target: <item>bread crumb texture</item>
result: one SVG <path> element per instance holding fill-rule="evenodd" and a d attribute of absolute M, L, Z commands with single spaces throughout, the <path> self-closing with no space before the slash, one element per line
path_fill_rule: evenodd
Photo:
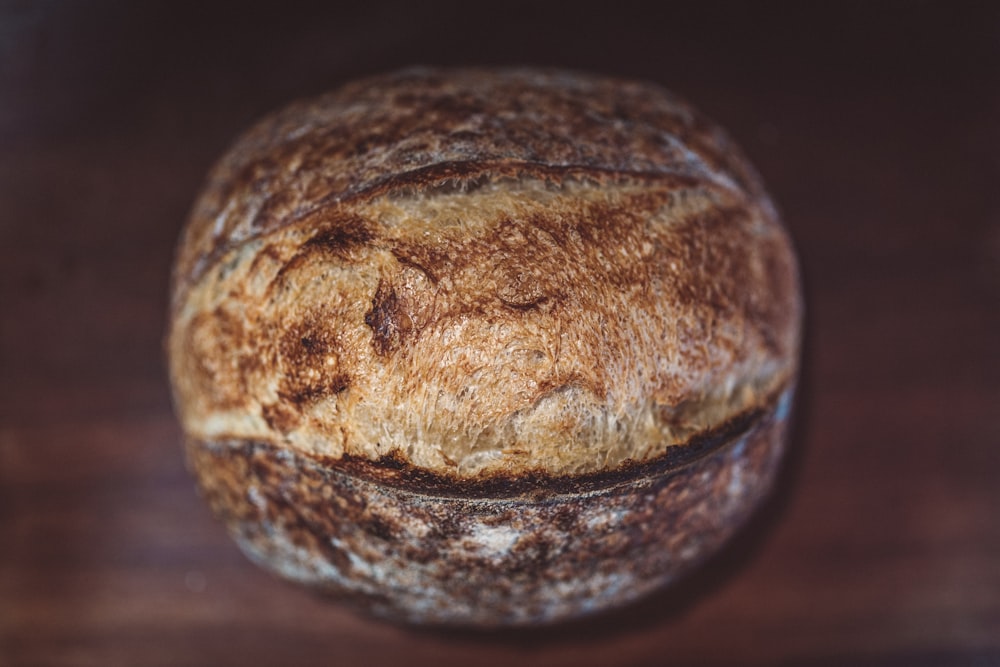
<path fill-rule="evenodd" d="M 801 310 L 796 267 L 789 241 L 755 174 L 721 131 L 688 106 L 657 87 L 559 72 L 414 69 L 366 81 L 277 113 L 250 130 L 215 167 L 183 235 L 175 269 L 168 351 L 176 402 L 187 436 L 203 441 L 245 439 L 327 457 L 396 455 L 418 467 L 459 476 L 539 470 L 555 474 L 589 473 L 655 457 L 696 434 L 771 400 L 794 380 Z"/>

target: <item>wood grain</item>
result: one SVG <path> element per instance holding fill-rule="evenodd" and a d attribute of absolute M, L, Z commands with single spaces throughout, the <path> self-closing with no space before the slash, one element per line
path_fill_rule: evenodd
<path fill-rule="evenodd" d="M 393 664 L 1000 665 L 1000 169 L 1000 9 L 989 3 L 843 3 L 821 11 L 807 3 L 705 4 L 698 6 L 557 9 L 514 2 L 494 12 L 445 1 L 420 10 L 405 4 L 236 6 L 185 3 L 39 2 L 0 8 L 0 665 L 116 665 Z M 793 450 L 773 500 L 728 550 L 674 589 L 608 616 L 546 629 L 486 634 L 418 630 L 371 621 L 268 577 L 244 560 L 197 496 L 184 464 L 164 372 L 162 349 L 169 267 L 179 229 L 208 167 L 235 135 L 263 112 L 364 74 L 417 62 L 554 64 L 655 80 L 682 94 L 732 131 L 760 169 L 797 242 L 804 269 L 808 312 L 805 366 Z"/>

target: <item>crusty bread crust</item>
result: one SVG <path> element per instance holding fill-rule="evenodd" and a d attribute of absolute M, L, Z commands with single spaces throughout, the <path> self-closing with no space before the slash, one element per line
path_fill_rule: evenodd
<path fill-rule="evenodd" d="M 797 272 L 789 240 L 751 168 L 721 131 L 685 104 L 656 87 L 558 72 L 412 70 L 359 83 L 277 113 L 248 132 L 214 169 L 181 241 L 175 273 L 168 349 L 177 405 L 188 436 L 196 440 L 262 442 L 324 457 L 394 457 L 416 467 L 460 477 L 535 471 L 557 474 L 587 473 L 651 459 L 736 416 L 773 402 L 794 381 L 801 309 Z"/>

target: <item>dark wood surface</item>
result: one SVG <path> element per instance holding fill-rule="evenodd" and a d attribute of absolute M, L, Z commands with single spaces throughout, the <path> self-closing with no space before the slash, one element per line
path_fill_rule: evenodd
<path fill-rule="evenodd" d="M 0 4 L 0 665 L 453 665 L 766 664 L 1000 665 L 1000 8 L 996 3 L 840 3 L 818 10 L 809 3 L 566 6 L 519 3 L 471 3 L 231 6 L 218 4 L 42 2 Z M 630 608 L 585 622 L 519 632 L 480 633 L 415 630 L 364 619 L 259 572 L 242 557 L 199 499 L 183 462 L 161 356 L 168 274 L 175 238 L 206 169 L 238 132 L 261 113 L 353 77 L 416 62 L 556 64 L 654 80 L 684 95 L 731 130 L 760 168 L 800 249 L 808 306 L 805 364 L 793 448 L 774 498 L 729 549 L 680 585 Z"/>

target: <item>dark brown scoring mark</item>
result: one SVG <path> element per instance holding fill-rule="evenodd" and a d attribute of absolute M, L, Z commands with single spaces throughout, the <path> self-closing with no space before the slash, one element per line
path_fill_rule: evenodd
<path fill-rule="evenodd" d="M 519 302 L 510 301 L 500 297 L 501 304 L 507 308 L 517 311 L 526 312 L 539 309 L 540 307 L 549 302 L 549 298 L 545 296 L 541 296 L 530 301 Z"/>
<path fill-rule="evenodd" d="M 525 479 L 526 494 L 492 493 L 494 487 L 465 488 L 460 480 L 445 481 L 453 493 L 435 493 L 416 478 L 396 480 L 373 473 L 382 462 L 365 461 L 369 475 L 341 461 L 309 455 L 260 442 L 188 443 L 188 458 L 211 505 L 244 547 L 265 555 L 264 564 L 280 573 L 290 565 L 326 563 L 337 570 L 336 578 L 321 578 L 316 584 L 377 613 L 432 622 L 532 622 L 577 613 L 593 604 L 619 605 L 643 590 L 627 582 L 663 581 L 681 574 L 697 558 L 713 551 L 745 518 L 769 485 L 780 450 L 781 425 L 765 416 L 723 438 L 666 466 L 627 466 L 612 478 L 590 475 Z M 510 526 L 518 537 L 504 555 L 484 553 L 482 541 L 473 538 L 482 527 Z M 403 579 L 377 580 L 363 564 L 377 561 L 394 571 L 412 574 L 418 584 L 395 585 Z M 449 604 L 483 611 L 478 618 L 449 617 Z M 620 572 L 626 584 L 623 590 L 606 591 L 600 582 Z M 744 488 L 735 497 L 731 489 L 732 471 L 739 467 Z M 294 553 L 280 543 L 283 539 L 298 547 Z M 389 457 L 385 463 L 394 468 L 398 459 Z M 557 599 L 562 608 L 551 609 Z"/>
<path fill-rule="evenodd" d="M 682 444 L 674 445 L 655 458 L 643 461 L 627 460 L 614 469 L 576 474 L 558 474 L 540 470 L 530 470 L 517 473 L 499 472 L 481 473 L 472 477 L 461 477 L 451 472 L 438 472 L 414 466 L 399 451 L 392 451 L 373 461 L 365 457 L 348 454 L 335 458 L 316 455 L 312 457 L 324 467 L 343 472 L 352 477 L 370 480 L 379 484 L 429 495 L 470 499 L 489 497 L 498 499 L 549 497 L 553 494 L 578 494 L 613 488 L 637 476 L 657 476 L 672 470 L 680 470 L 749 434 L 768 428 L 774 423 L 776 406 L 785 386 L 764 398 L 756 405 L 722 423 L 693 434 Z"/>
<path fill-rule="evenodd" d="M 398 349 L 405 339 L 413 329 L 413 324 L 410 317 L 403 307 L 403 304 L 394 287 L 381 279 L 372 301 L 372 308 L 365 314 L 364 322 L 372 329 L 372 345 L 378 355 L 384 356 Z"/>
<path fill-rule="evenodd" d="M 304 249 L 319 249 L 341 257 L 353 250 L 372 242 L 377 236 L 364 219 L 357 216 L 347 216 L 322 229 L 310 238 L 304 245 Z"/>
<path fill-rule="evenodd" d="M 183 289 L 228 248 L 261 232 L 271 232 L 330 204 L 359 196 L 364 199 L 412 185 L 424 187 L 443 171 L 490 172 L 495 168 L 524 170 L 538 176 L 547 171 L 593 174 L 628 175 L 643 179 L 680 178 L 709 183 L 713 179 L 691 165 L 690 152 L 743 187 L 752 200 L 761 196 L 759 183 L 740 153 L 717 127 L 684 103 L 657 87 L 552 71 L 427 70 L 396 73 L 352 84 L 334 93 L 273 114 L 246 135 L 214 172 L 191 222 L 197 244 L 182 254 L 178 283 Z M 212 235 L 214 222 L 230 203 L 239 204 L 226 214 L 224 234 Z M 677 143 L 685 145 L 690 151 L 678 151 Z M 666 134 L 677 141 L 663 141 Z"/>
<path fill-rule="evenodd" d="M 379 237 L 366 220 L 358 216 L 339 214 L 331 219 L 329 212 L 322 212 L 322 217 L 316 217 L 315 222 L 307 221 L 309 225 L 320 229 L 310 238 L 284 263 L 271 280 L 268 289 L 272 297 L 277 296 L 288 284 L 295 272 L 302 270 L 312 262 L 328 260 L 332 257 L 345 262 L 350 260 L 352 255 Z M 264 251 L 271 260 L 281 261 L 280 255 L 271 246 L 267 246 Z M 258 262 L 255 258 L 254 265 Z"/>

